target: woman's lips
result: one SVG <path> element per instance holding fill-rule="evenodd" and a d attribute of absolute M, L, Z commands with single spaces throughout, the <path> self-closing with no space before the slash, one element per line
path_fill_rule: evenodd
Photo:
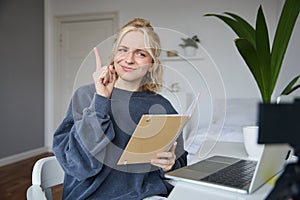
<path fill-rule="evenodd" d="M 134 70 L 134 69 L 130 67 L 122 66 L 122 69 L 126 72 L 130 72 Z"/>

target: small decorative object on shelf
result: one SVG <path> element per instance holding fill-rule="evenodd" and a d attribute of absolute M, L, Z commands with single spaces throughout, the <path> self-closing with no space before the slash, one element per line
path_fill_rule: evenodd
<path fill-rule="evenodd" d="M 170 87 L 170 91 L 173 92 L 179 92 L 180 90 L 180 86 L 178 82 L 175 82 L 171 84 Z"/>
<path fill-rule="evenodd" d="M 184 43 L 178 45 L 181 46 L 184 50 L 185 56 L 195 56 L 196 54 L 196 49 L 198 49 L 199 48 L 197 43 L 200 43 L 200 41 L 197 35 L 192 36 L 194 37 L 188 38 L 190 37 L 186 38 L 181 38 L 183 42 Z"/>
<path fill-rule="evenodd" d="M 176 50 L 170 50 L 165 53 L 167 53 L 167 57 L 174 57 L 178 56 L 178 54 Z"/>

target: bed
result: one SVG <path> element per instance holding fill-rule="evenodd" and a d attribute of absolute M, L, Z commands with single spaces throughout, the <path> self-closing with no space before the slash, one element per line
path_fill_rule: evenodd
<path fill-rule="evenodd" d="M 188 165 L 200 159 L 205 155 L 206 150 L 202 149 L 203 142 L 208 140 L 211 141 L 235 142 L 239 143 L 243 143 L 242 126 L 257 125 L 258 98 L 228 98 L 226 99 L 217 99 L 211 101 L 211 109 L 202 109 L 203 105 L 200 105 L 190 121 L 183 131 L 183 135 L 185 143 L 185 149 L 189 152 L 188 159 Z M 172 94 L 173 99 L 168 95 L 165 96 L 173 103 L 175 108 L 183 110 L 189 105 L 193 95 L 189 93 Z"/>

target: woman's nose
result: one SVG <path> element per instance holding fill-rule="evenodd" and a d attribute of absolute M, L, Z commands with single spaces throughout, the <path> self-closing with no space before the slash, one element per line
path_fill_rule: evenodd
<path fill-rule="evenodd" d="M 125 61 L 125 62 L 129 64 L 134 63 L 134 53 L 131 51 L 129 51 L 126 56 Z"/>

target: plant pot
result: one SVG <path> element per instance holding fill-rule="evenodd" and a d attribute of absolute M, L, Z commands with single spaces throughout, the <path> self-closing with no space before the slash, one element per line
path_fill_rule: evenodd
<path fill-rule="evenodd" d="M 247 126 L 243 127 L 243 135 L 244 145 L 249 159 L 258 160 L 260 157 L 262 153 L 264 148 L 264 144 L 258 144 L 258 134 L 259 127 L 257 126 Z"/>
<path fill-rule="evenodd" d="M 189 46 L 188 46 L 184 48 L 184 52 L 185 56 L 189 57 L 196 56 L 196 48 Z"/>

